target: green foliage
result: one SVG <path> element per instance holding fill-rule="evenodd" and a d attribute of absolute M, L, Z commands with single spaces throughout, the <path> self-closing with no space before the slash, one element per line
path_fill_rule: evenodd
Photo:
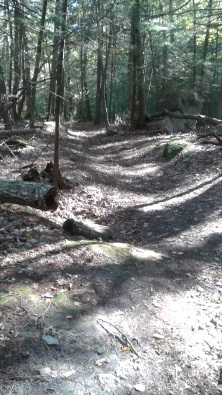
<path fill-rule="evenodd" d="M 160 2 L 140 0 L 140 23 L 135 24 L 142 38 L 143 54 L 143 79 L 145 93 L 146 113 L 159 110 L 166 97 L 174 91 L 189 89 L 199 92 L 206 104 L 211 101 L 211 115 L 214 115 L 220 95 L 220 89 L 222 78 L 222 33 L 220 27 L 220 2 L 213 2 L 211 11 L 208 0 L 187 3 L 180 0 L 165 0 Z M 108 49 L 108 43 L 111 34 L 111 44 L 105 79 L 105 92 L 109 114 L 113 120 L 115 113 L 125 112 L 129 110 L 131 78 L 129 74 L 130 60 L 129 54 L 132 49 L 131 35 L 132 11 L 137 3 L 132 0 L 123 1 L 82 0 L 70 2 L 67 14 L 64 86 L 63 93 L 64 97 L 63 110 L 72 118 L 81 114 L 80 108 L 86 108 L 87 100 L 90 104 L 93 117 L 96 106 L 96 96 L 98 80 L 97 69 L 97 59 L 98 45 L 101 45 L 102 62 L 104 71 Z M 6 98 L 15 100 L 33 76 L 38 36 L 40 27 L 42 0 L 29 1 L 24 0 L 20 7 L 20 15 L 16 17 L 14 2 L 6 2 L 4 7 L 0 5 L 0 20 L 3 33 L 0 38 L 0 50 L 4 81 L 6 88 Z M 49 0 L 43 38 L 40 68 L 37 81 L 36 112 L 42 118 L 46 117 L 50 84 L 51 72 L 53 65 L 53 52 L 57 51 L 54 39 L 56 33 L 55 26 L 59 25 L 61 14 L 55 12 L 56 0 Z M 28 102 L 26 89 L 24 96 L 23 112 L 26 113 Z M 22 27 L 18 32 L 17 26 Z"/>

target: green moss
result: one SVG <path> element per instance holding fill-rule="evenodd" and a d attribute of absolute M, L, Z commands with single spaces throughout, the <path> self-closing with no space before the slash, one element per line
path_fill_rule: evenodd
<path fill-rule="evenodd" d="M 6 144 L 11 146 L 15 146 L 19 147 L 18 146 L 22 148 L 25 148 L 28 144 L 28 142 L 22 139 L 10 139 L 6 141 Z"/>
<path fill-rule="evenodd" d="M 7 303 L 8 301 L 13 299 L 15 297 L 12 295 L 7 294 L 3 293 L 0 293 L 0 305 L 3 305 Z"/>
<path fill-rule="evenodd" d="M 163 157 L 168 158 L 172 158 L 180 153 L 187 145 L 188 144 L 179 141 L 175 141 L 173 142 L 172 142 L 165 144 L 163 151 Z"/>
<path fill-rule="evenodd" d="M 28 325 L 24 327 L 20 330 L 20 336 L 27 338 L 33 338 L 34 334 L 35 336 L 37 332 L 36 325 Z"/>
<path fill-rule="evenodd" d="M 94 244 L 90 247 L 97 252 L 105 253 L 103 254 L 107 256 L 109 256 L 108 257 L 117 259 L 121 261 L 126 259 L 127 258 L 131 257 L 131 247 L 129 244 L 125 243 L 97 243 L 99 244 Z"/>

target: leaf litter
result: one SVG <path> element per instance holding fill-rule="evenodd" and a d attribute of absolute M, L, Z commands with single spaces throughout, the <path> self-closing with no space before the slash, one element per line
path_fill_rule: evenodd
<path fill-rule="evenodd" d="M 44 213 L 10 204 L 0 206 L 0 246 L 1 282 L 0 350 L 1 354 L 0 379 L 1 393 L 10 393 L 12 379 L 17 392 L 38 394 L 50 390 L 58 394 L 79 393 L 111 393 L 118 395 L 141 392 L 148 394 L 216 394 L 221 365 L 222 288 L 221 279 L 221 176 L 222 151 L 217 147 L 201 146 L 196 142 L 195 133 L 180 135 L 180 139 L 190 143 L 186 153 L 167 161 L 161 155 L 164 143 L 179 136 L 151 136 L 142 132 L 126 132 L 107 138 L 103 129 L 97 130 L 85 125 L 74 124 L 61 134 L 61 171 L 73 186 L 72 190 L 60 191 L 60 203 L 56 213 Z M 54 132 L 52 123 L 47 123 L 41 135 L 30 140 L 30 145 L 20 151 L 20 157 L 10 156 L 0 162 L 2 178 L 19 178 L 21 167 L 32 162 L 34 153 L 40 170 L 52 156 L 53 145 L 52 138 Z M 99 242 L 69 238 L 61 229 L 62 222 L 73 217 L 82 220 L 89 219 L 101 225 L 109 226 L 115 244 L 115 254 L 109 244 L 109 254 L 91 246 Z M 98 322 L 99 317 L 114 325 L 121 338 L 125 336 L 128 342 L 120 346 L 118 337 L 104 330 Z M 55 372 L 54 376 L 46 375 L 40 378 L 35 372 L 35 365 Z M 41 336 L 53 336 L 54 344 L 45 344 Z M 120 259 L 124 245 L 130 246 L 132 254 L 127 253 Z M 98 348 L 102 350 L 100 359 L 97 354 Z"/>

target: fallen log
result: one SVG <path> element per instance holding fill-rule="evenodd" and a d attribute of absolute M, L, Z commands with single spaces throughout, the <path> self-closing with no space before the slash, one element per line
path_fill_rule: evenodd
<path fill-rule="evenodd" d="M 201 121 L 205 123 L 206 124 L 217 125 L 222 124 L 222 120 L 215 118 L 199 114 L 184 114 L 176 112 L 169 111 L 167 110 L 163 110 L 163 111 L 153 114 L 154 115 L 145 116 L 145 120 L 148 122 L 150 122 L 155 119 L 167 116 L 169 117 L 181 119 L 188 119 L 192 120 Z"/>
<path fill-rule="evenodd" d="M 62 227 L 63 229 L 64 230 L 72 236 L 83 236 L 90 239 L 98 239 L 100 238 L 104 240 L 107 240 L 111 238 L 111 235 L 108 227 L 97 224 L 94 223 L 88 220 L 84 221 L 78 221 L 70 218 L 65 221 Z"/>
<path fill-rule="evenodd" d="M 37 132 L 36 128 L 32 129 L 24 129 L 4 130 L 0 130 L 0 137 L 6 136 L 21 135 L 25 135 L 31 133 L 35 133 Z"/>
<path fill-rule="evenodd" d="M 58 205 L 57 189 L 53 186 L 41 183 L 26 182 L 18 180 L 0 180 L 0 203 L 9 203 L 23 205 L 32 207 L 44 211 L 54 211 L 57 209 Z"/>

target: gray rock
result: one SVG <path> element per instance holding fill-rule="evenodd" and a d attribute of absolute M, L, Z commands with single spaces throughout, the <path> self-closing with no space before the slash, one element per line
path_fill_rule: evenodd
<path fill-rule="evenodd" d="M 97 355 L 101 355 L 105 353 L 105 348 L 103 346 L 99 346 L 95 348 L 97 349 L 95 350 L 97 354 Z"/>
<path fill-rule="evenodd" d="M 43 376 L 48 375 L 50 375 L 52 371 L 51 370 L 49 367 L 45 367 L 40 369 L 39 370 L 39 374 Z"/>
<path fill-rule="evenodd" d="M 118 130 L 116 126 L 112 124 L 109 124 L 106 129 L 106 132 L 107 136 L 112 136 L 118 134 Z"/>
<path fill-rule="evenodd" d="M 106 361 L 108 364 L 116 366 L 119 362 L 119 359 L 117 355 L 115 354 L 110 354 L 110 355 L 106 357 Z"/>
<path fill-rule="evenodd" d="M 42 338 L 42 340 L 46 342 L 47 345 L 59 345 L 59 341 L 55 338 L 49 335 L 43 335 Z"/>

